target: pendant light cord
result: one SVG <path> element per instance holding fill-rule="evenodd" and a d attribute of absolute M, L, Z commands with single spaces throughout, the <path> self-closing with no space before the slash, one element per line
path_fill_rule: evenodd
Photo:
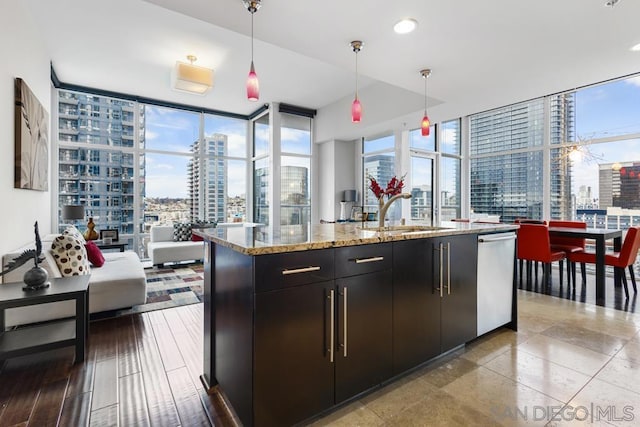
<path fill-rule="evenodd" d="M 358 98 L 358 57 L 359 49 L 356 49 L 356 87 L 355 96 L 357 100 Z"/>
<path fill-rule="evenodd" d="M 425 90 L 424 88 L 425 97 L 424 102 L 425 116 L 427 116 L 427 78 L 429 78 L 425 75 L 426 76 L 423 76 L 424 80 L 424 84 Z"/>
<path fill-rule="evenodd" d="M 251 60 L 253 64 L 254 54 L 254 13 L 252 10 L 251 15 Z"/>

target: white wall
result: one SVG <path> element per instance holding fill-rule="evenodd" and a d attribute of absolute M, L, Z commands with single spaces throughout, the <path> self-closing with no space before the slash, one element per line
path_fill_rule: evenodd
<path fill-rule="evenodd" d="M 323 220 L 334 221 L 339 218 L 340 210 L 340 203 L 344 190 L 353 189 L 358 188 L 356 184 L 357 173 L 354 166 L 356 161 L 356 141 L 344 141 L 332 140 L 324 143 L 318 144 L 318 159 L 319 167 L 317 167 L 318 175 L 318 190 L 319 218 Z M 358 195 L 359 201 L 361 196 L 358 190 Z"/>
<path fill-rule="evenodd" d="M 42 192 L 30 190 L 14 189 L 14 80 L 18 76 L 24 80 L 51 116 L 51 104 L 50 61 L 43 39 L 40 35 L 37 27 L 21 1 L 3 1 L 0 12 L 0 105 L 0 192 L 0 236 L 0 255 L 28 243 L 34 244 L 33 224 L 37 219 L 42 236 L 51 232 L 51 191 Z M 49 126 L 49 139 L 51 142 L 51 126 Z M 51 174 L 48 181 L 51 187 Z"/>

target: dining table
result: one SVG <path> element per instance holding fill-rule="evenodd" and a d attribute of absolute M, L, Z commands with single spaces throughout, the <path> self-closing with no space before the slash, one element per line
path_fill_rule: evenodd
<path fill-rule="evenodd" d="M 580 238 L 592 239 L 595 240 L 596 256 L 595 270 L 596 288 L 596 305 L 604 306 L 606 294 L 605 287 L 605 263 L 606 241 L 613 240 L 613 247 L 614 251 L 619 252 L 621 248 L 623 230 L 617 229 L 604 229 L 590 228 L 584 229 L 576 228 L 554 227 L 549 227 L 549 236 Z M 614 269 L 614 285 L 618 288 L 621 284 L 621 276 L 618 269 Z"/>

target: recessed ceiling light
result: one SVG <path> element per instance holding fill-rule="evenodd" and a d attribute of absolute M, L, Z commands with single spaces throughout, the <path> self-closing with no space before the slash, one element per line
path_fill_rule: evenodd
<path fill-rule="evenodd" d="M 635 45 L 630 48 L 630 50 L 636 52 L 640 52 L 640 43 L 639 43 Z"/>
<path fill-rule="evenodd" d="M 397 22 L 393 27 L 395 32 L 399 34 L 406 34 L 411 32 L 415 30 L 418 24 L 416 20 L 411 18 L 406 18 Z"/>

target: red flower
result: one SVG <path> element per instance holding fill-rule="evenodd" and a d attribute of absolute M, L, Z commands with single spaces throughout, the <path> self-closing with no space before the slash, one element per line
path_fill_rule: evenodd
<path fill-rule="evenodd" d="M 374 194 L 377 199 L 380 200 L 385 196 L 390 197 L 397 195 L 401 193 L 404 186 L 404 174 L 402 177 L 398 178 L 394 175 L 387 184 L 385 189 L 383 190 L 377 182 L 375 178 L 371 176 L 367 177 L 370 181 L 369 187 Z"/>

